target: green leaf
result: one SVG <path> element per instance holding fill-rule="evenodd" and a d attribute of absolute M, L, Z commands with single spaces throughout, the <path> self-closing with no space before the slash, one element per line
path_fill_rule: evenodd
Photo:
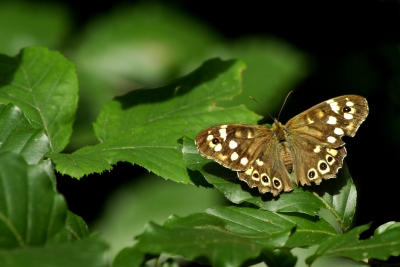
<path fill-rule="evenodd" d="M 59 232 L 63 230 L 67 209 L 66 204 L 62 196 L 54 191 L 52 179 L 40 165 L 28 165 L 21 156 L 11 153 L 1 153 L 0 159 L 0 248 L 7 249 L 20 247 L 44 245 L 52 240 Z"/>
<path fill-rule="evenodd" d="M 236 207 L 230 206 L 232 207 L 215 207 L 209 209 L 205 212 L 224 220 L 226 228 L 234 232 L 253 234 L 267 234 L 289 230 L 296 226 L 296 231 L 292 234 L 284 246 L 291 248 L 301 246 L 311 246 L 319 243 L 323 240 L 337 234 L 335 229 L 323 219 L 316 216 L 313 217 L 298 213 L 284 214 L 251 208 Z"/>
<path fill-rule="evenodd" d="M 0 260 L 0 266 L 10 267 L 27 266 L 106 266 L 105 253 L 107 246 L 99 237 L 89 237 L 86 225 L 82 219 L 68 211 L 63 197 L 55 191 L 54 177 L 49 174 L 49 160 L 43 161 L 37 165 L 28 165 L 21 156 L 10 152 L 0 153 Z"/>
<path fill-rule="evenodd" d="M 146 255 L 142 252 L 138 250 L 134 245 L 133 247 L 123 248 L 125 249 L 121 250 L 114 260 L 112 267 L 137 267 L 144 266 L 144 262 L 146 261 Z"/>
<path fill-rule="evenodd" d="M 348 172 L 346 165 L 339 171 L 337 178 L 324 181 L 318 186 L 314 185 L 306 189 L 304 187 L 293 185 L 294 190 L 288 193 L 283 193 L 275 198 L 270 193 L 260 194 L 257 188 L 250 189 L 245 182 L 239 180 L 235 172 L 223 167 L 217 163 L 203 157 L 199 153 L 192 139 L 185 137 L 183 140 L 183 155 L 189 169 L 200 171 L 204 176 L 208 183 L 212 184 L 226 196 L 231 201 L 237 204 L 248 202 L 266 210 L 278 212 L 297 212 L 310 215 L 314 215 L 322 208 L 326 208 L 331 211 L 339 222 L 344 232 L 349 227 L 355 212 L 356 195 L 356 191 L 350 175 Z"/>
<path fill-rule="evenodd" d="M 5 267 L 39 267 L 55 267 L 53 266 L 62 267 L 104 267 L 108 266 L 105 256 L 105 253 L 107 246 L 103 240 L 97 235 L 93 236 L 77 242 L 58 244 L 52 244 L 48 246 L 40 247 L 33 247 L 10 250 L 0 250 L 0 266 Z"/>
<path fill-rule="evenodd" d="M 386 260 L 391 256 L 400 256 L 400 229 L 399 225 L 392 227 L 388 227 L 384 230 L 376 232 L 374 236 L 365 240 L 359 240 L 358 238 L 361 233 L 369 228 L 369 225 L 362 225 L 351 230 L 346 234 L 334 236 L 322 242 L 314 254 L 306 259 L 306 263 L 310 264 L 320 257 L 344 257 L 359 261 L 363 261 L 371 258 L 381 260 Z"/>
<path fill-rule="evenodd" d="M 161 254 L 163 252 L 174 255 L 181 255 L 188 259 L 194 260 L 200 263 L 206 263 L 215 266 L 240 266 L 244 264 L 260 262 L 262 259 L 262 252 L 267 250 L 271 251 L 275 249 L 284 246 L 292 230 L 293 229 L 287 229 L 283 231 L 263 232 L 262 233 L 251 231 L 248 226 L 243 227 L 216 217 L 216 216 L 203 213 L 196 213 L 183 218 L 172 216 L 161 226 L 150 222 L 147 226 L 144 233 L 137 237 L 138 242 L 134 247 L 144 253 L 155 255 Z"/>
<path fill-rule="evenodd" d="M 183 135 L 194 136 L 202 129 L 217 123 L 231 123 L 238 121 L 254 123 L 258 117 L 242 107 L 230 108 L 219 108 L 215 106 L 215 102 L 229 99 L 240 92 L 241 71 L 245 68 L 243 62 L 229 61 L 223 61 L 216 59 L 206 62 L 197 70 L 168 86 L 155 89 L 137 90 L 116 99 L 107 104 L 103 109 L 95 125 L 96 136 L 103 142 L 95 146 L 85 147 L 69 155 L 53 153 L 49 155 L 56 164 L 56 169 L 60 172 L 77 178 L 95 172 L 101 172 L 112 167 L 109 165 L 121 161 L 126 161 L 140 165 L 165 178 L 184 183 L 192 183 L 188 175 L 185 163 L 182 157 L 181 146 L 178 141 Z"/>
<path fill-rule="evenodd" d="M 339 223 L 341 228 L 342 232 L 347 232 L 350 227 L 353 220 L 356 208 L 357 198 L 357 192 L 355 186 L 353 182 L 346 163 L 344 161 L 343 167 L 339 171 L 336 179 L 331 179 L 322 183 L 318 186 L 313 186 L 314 194 L 321 202 L 325 204 L 325 208 L 332 212 Z"/>
<path fill-rule="evenodd" d="M 11 104 L 7 105 L 7 106 L 0 104 L 0 124 L 2 127 L 0 134 L 0 152 L 14 152 L 22 155 L 29 164 L 36 164 L 49 150 L 49 141 L 43 129 L 36 129 L 32 126 L 24 115 L 21 109 Z"/>
<path fill-rule="evenodd" d="M 74 64 L 59 53 L 55 52 L 39 47 L 24 48 L 15 58 L 0 56 L 0 103 L 11 103 L 21 108 L 33 127 L 43 129 L 50 141 L 50 147 L 51 151 L 60 152 L 67 144 L 72 131 L 72 126 L 77 106 L 77 101 L 78 97 L 77 93 L 78 87 Z"/>

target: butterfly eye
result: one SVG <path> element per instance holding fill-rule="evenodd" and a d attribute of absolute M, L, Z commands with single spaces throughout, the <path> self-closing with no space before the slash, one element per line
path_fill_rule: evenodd
<path fill-rule="evenodd" d="M 347 113 L 351 111 L 351 108 L 346 106 L 347 107 L 345 107 L 341 110 L 345 113 Z"/>
<path fill-rule="evenodd" d="M 273 183 L 274 181 L 274 186 L 278 188 L 279 188 L 281 183 L 280 182 L 279 180 L 275 179 L 274 179 Z"/>
<path fill-rule="evenodd" d="M 269 180 L 268 176 L 264 175 L 263 174 L 262 178 L 261 178 L 263 183 L 268 184 L 269 184 Z"/>
<path fill-rule="evenodd" d="M 215 139 L 212 139 L 212 143 L 215 144 L 217 144 L 221 141 L 217 138 L 213 138 Z"/>

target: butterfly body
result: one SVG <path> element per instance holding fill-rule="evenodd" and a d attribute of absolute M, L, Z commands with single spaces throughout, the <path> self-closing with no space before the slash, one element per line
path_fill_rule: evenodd
<path fill-rule="evenodd" d="M 239 179 L 246 181 L 250 187 L 257 187 L 261 193 L 270 192 L 275 196 L 283 191 L 287 192 L 293 189 L 292 183 L 289 174 L 293 173 L 294 183 L 304 185 L 318 184 L 324 179 L 335 178 L 338 170 L 343 164 L 343 159 L 347 154 L 341 136 L 354 136 L 358 128 L 368 115 L 368 105 L 365 98 L 355 95 L 345 95 L 325 101 L 295 116 L 284 125 L 275 118 L 271 128 L 261 125 L 235 124 L 217 125 L 203 131 L 197 136 L 195 141 L 200 154 L 215 161 L 228 168 L 238 172 Z"/>

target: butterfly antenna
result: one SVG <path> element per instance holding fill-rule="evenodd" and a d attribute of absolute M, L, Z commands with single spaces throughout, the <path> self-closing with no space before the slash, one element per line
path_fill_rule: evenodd
<path fill-rule="evenodd" d="M 249 98 L 256 102 L 268 115 L 272 118 L 273 121 L 274 119 L 266 109 L 253 97 L 251 96 L 249 96 Z"/>
<path fill-rule="evenodd" d="M 278 115 L 278 118 L 277 118 L 279 121 L 279 118 L 284 106 L 285 106 L 285 104 L 288 98 L 293 91 L 290 91 L 287 95 L 285 99 Z"/>

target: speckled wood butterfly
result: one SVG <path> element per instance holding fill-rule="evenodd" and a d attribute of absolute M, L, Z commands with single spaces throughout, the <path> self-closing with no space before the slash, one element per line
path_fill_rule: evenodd
<path fill-rule="evenodd" d="M 261 193 L 270 192 L 276 197 L 281 191 L 287 192 L 293 189 L 289 173 L 293 173 L 295 184 L 309 185 L 313 182 L 319 184 L 324 179 L 335 178 L 339 168 L 343 166 L 343 160 L 347 153 L 341 136 L 354 136 L 361 124 L 368 115 L 368 105 L 365 98 L 357 95 L 344 95 L 323 102 L 299 114 L 291 119 L 284 125 L 275 118 L 271 128 L 261 125 L 231 124 L 214 126 L 203 131 L 197 135 L 195 142 L 201 155 L 211 159 L 230 169 L 237 171 L 239 179 L 246 181 L 250 187 L 257 187 Z"/>

